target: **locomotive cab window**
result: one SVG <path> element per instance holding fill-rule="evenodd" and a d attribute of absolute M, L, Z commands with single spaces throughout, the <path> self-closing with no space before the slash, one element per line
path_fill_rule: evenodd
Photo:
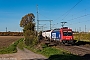
<path fill-rule="evenodd" d="M 68 36 L 72 36 L 72 32 L 68 32 Z"/>
<path fill-rule="evenodd" d="M 63 36 L 72 36 L 72 32 L 63 32 Z"/>
<path fill-rule="evenodd" d="M 63 36 L 67 36 L 67 32 L 63 32 Z"/>

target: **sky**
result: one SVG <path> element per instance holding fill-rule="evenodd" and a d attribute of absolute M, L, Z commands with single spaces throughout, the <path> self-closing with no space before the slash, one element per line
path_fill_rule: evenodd
<path fill-rule="evenodd" d="M 52 29 L 57 28 L 61 28 L 61 22 L 68 22 L 64 25 L 66 26 L 73 29 L 73 31 L 83 31 L 87 30 L 85 31 L 90 31 L 90 0 L 0 0 L 0 32 L 5 32 L 6 30 L 6 26 L 7 28 L 7 30 L 10 31 L 14 32 L 18 31 L 18 32 L 22 31 L 23 28 L 19 25 L 22 18 L 24 16 L 29 13 L 33 13 L 35 16 L 35 22 L 37 25 L 37 4 L 38 6 L 38 20 L 54 20 L 51 23 L 51 27 Z M 40 25 L 38 26 L 43 26 L 43 30 L 47 30 L 50 29 L 50 22 L 48 21 L 39 21 L 39 23 Z"/>

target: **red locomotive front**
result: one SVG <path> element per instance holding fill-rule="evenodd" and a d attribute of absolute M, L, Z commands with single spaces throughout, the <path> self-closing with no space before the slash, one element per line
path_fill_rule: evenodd
<path fill-rule="evenodd" d="M 60 29 L 61 38 L 60 41 L 65 44 L 66 43 L 67 43 L 70 44 L 68 43 L 72 44 L 73 42 L 73 34 L 72 29 L 69 29 L 68 27 L 64 27 Z"/>

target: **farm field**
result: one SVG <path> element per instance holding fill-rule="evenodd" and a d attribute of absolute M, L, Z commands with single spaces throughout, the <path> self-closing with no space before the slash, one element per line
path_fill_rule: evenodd
<path fill-rule="evenodd" d="M 0 36 L 0 49 L 6 47 L 7 47 L 14 42 L 21 38 L 24 38 L 24 36 Z"/>
<path fill-rule="evenodd" d="M 48 59 L 44 56 L 39 54 L 33 53 L 34 52 L 27 50 L 29 49 L 24 48 L 22 51 L 18 46 L 17 48 L 17 52 L 13 53 L 8 54 L 10 53 L 0 54 L 0 60 L 29 60 L 27 59 L 33 60 L 31 59 L 35 60 L 34 59 L 36 60 L 37 57 L 37 60 L 41 60 L 44 59 L 42 60 L 46 59 L 44 60 Z M 3 47 L 7 47 L 8 46 L 14 42 L 16 41 L 16 43 L 18 39 L 20 42 L 21 39 L 20 38 L 24 38 L 24 36 L 0 36 L 0 49 Z M 8 50 L 12 51 L 13 48 L 11 48 Z M 5 52 L 7 50 L 4 50 L 0 52 Z M 23 40 L 24 39 L 22 39 L 22 40 Z M 11 50 L 10 50 L 10 49 L 11 49 Z"/>

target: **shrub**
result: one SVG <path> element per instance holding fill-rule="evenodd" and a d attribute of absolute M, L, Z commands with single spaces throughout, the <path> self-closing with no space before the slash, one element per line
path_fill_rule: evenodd
<path fill-rule="evenodd" d="M 25 35 L 24 33 L 25 37 L 25 43 L 28 47 L 29 45 L 32 46 L 36 44 L 37 44 L 37 37 L 35 35 L 34 31 L 29 30 L 25 31 Z"/>

